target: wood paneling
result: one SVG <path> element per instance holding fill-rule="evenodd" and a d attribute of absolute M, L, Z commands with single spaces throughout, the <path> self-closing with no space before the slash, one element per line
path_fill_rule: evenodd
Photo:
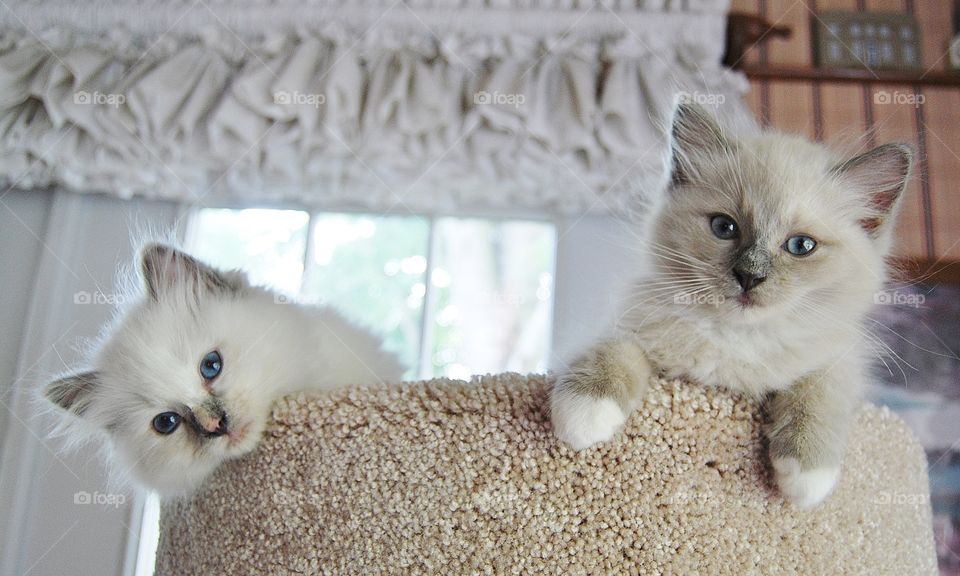
<path fill-rule="evenodd" d="M 952 8 L 953 2 L 928 0 L 914 1 L 914 14 L 918 21 L 921 33 L 923 63 L 925 69 L 943 70 L 947 62 L 946 56 L 950 39 L 952 35 Z"/>
<path fill-rule="evenodd" d="M 894 103 L 900 95 L 909 96 L 912 92 L 909 87 L 901 85 L 880 85 L 875 87 L 870 98 L 874 121 L 873 138 L 878 143 L 901 141 L 909 143 L 919 151 L 918 133 L 915 108 L 911 105 Z M 894 249 L 896 255 L 905 257 L 927 259 L 931 256 L 927 240 L 928 235 L 925 223 L 923 188 L 921 184 L 921 174 L 919 170 L 907 189 L 898 224 L 897 242 Z M 888 98 L 877 98 L 877 95 L 889 95 L 890 103 L 884 103 Z M 922 159 L 918 158 L 918 168 Z"/>
<path fill-rule="evenodd" d="M 811 35 L 810 30 L 811 12 L 806 1 L 786 0 L 767 0 L 768 10 L 768 20 L 778 25 L 788 25 L 792 30 L 792 35 L 788 40 L 774 39 L 768 43 L 768 61 L 772 63 L 805 66 L 812 66 L 811 55 Z"/>
<path fill-rule="evenodd" d="M 864 150 L 878 143 L 897 141 L 911 142 L 922 154 L 914 180 L 910 185 L 898 225 L 896 252 L 898 256 L 930 262 L 940 257 L 960 262 L 960 176 L 960 89 L 947 87 L 830 82 L 826 80 L 769 80 L 751 79 L 752 92 L 747 98 L 748 104 L 760 120 L 769 119 L 769 125 L 781 130 L 816 137 L 849 151 Z M 766 15 L 768 21 L 792 26 L 794 35 L 788 40 L 773 40 L 765 48 L 767 59 L 762 62 L 754 55 L 745 59 L 746 64 L 789 67 L 812 67 L 811 30 L 814 12 L 831 10 L 911 11 L 919 21 L 922 37 L 923 60 L 927 69 L 943 73 L 947 68 L 945 54 L 950 39 L 952 2 L 912 0 L 733 0 L 732 9 Z M 925 98 L 917 108 L 915 94 Z"/>
<path fill-rule="evenodd" d="M 883 11 L 896 12 L 905 11 L 907 8 L 906 0 L 867 0 L 864 2 L 866 10 L 871 11 Z"/>
<path fill-rule="evenodd" d="M 768 63 L 772 65 L 812 65 L 811 38 L 811 27 L 815 12 L 834 10 L 857 10 L 862 4 L 868 11 L 906 11 L 909 5 L 905 0 L 733 0 L 731 10 L 759 14 L 765 9 L 765 17 L 770 22 L 789 25 L 794 30 L 789 40 L 773 39 L 767 45 Z M 952 34 L 952 2 L 933 0 L 914 0 L 911 4 L 921 29 L 923 60 L 927 68 L 941 71 L 947 69 L 945 56 Z M 757 61 L 748 60 L 751 65 Z"/>
<path fill-rule="evenodd" d="M 730 12 L 736 12 L 749 13 L 753 14 L 758 12 L 758 4 L 757 0 L 732 0 L 730 4 Z"/>
<path fill-rule="evenodd" d="M 815 137 L 815 123 L 813 97 L 813 89 L 812 85 L 770 81 L 769 85 L 770 95 L 769 112 L 771 126 L 782 131 L 805 135 L 811 138 Z"/>
<path fill-rule="evenodd" d="M 859 85 L 820 84 L 819 88 L 822 132 L 822 139 L 831 143 L 850 146 L 860 142 L 867 127 L 865 121 L 863 90 Z"/>
<path fill-rule="evenodd" d="M 933 236 L 936 257 L 960 261 L 960 120 L 960 91 L 948 89 L 932 88 L 925 91 L 922 107 L 925 132 L 928 170 L 930 175 L 929 188 L 931 208 L 934 215 Z"/>
<path fill-rule="evenodd" d="M 953 71 L 923 70 L 900 71 L 886 70 L 871 70 L 863 68 L 819 68 L 803 66 L 758 65 L 756 66 L 743 66 L 742 71 L 752 80 L 764 80 L 861 84 L 897 83 L 918 86 L 937 86 L 960 87 L 960 74 Z"/>

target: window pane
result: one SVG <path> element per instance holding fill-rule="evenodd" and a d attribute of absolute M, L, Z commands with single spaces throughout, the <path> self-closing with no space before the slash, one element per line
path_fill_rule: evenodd
<path fill-rule="evenodd" d="M 397 354 L 408 368 L 407 377 L 412 378 L 418 374 L 421 318 L 425 293 L 426 259 L 430 223 L 424 218 L 404 216 L 382 216 L 324 213 L 314 217 L 313 239 L 302 291 L 303 298 L 332 305 L 385 339 L 385 348 Z"/>
<path fill-rule="evenodd" d="M 201 209 L 193 220 L 189 250 L 197 257 L 222 268 L 244 268 L 253 284 L 269 286 L 292 295 L 298 294 L 303 272 L 303 260 L 309 216 L 305 211 L 265 209 Z"/>
<path fill-rule="evenodd" d="M 431 300 L 430 329 L 432 375 L 466 379 L 469 375 L 507 371 L 526 372 L 545 371 L 549 352 L 552 317 L 555 233 L 553 224 L 525 221 L 499 221 L 483 219 L 441 218 L 436 221 L 434 259 L 431 281 L 434 292 Z"/>

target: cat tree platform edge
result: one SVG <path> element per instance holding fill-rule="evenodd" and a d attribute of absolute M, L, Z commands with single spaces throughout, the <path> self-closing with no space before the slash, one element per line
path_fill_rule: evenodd
<path fill-rule="evenodd" d="M 290 395 L 276 403 L 271 424 L 256 452 L 221 467 L 197 495 L 163 503 L 157 575 L 418 574 L 870 574 L 937 574 L 924 452 L 901 420 L 887 410 L 866 404 L 860 411 L 837 489 L 818 509 L 799 511 L 780 497 L 772 483 L 758 404 L 725 391 L 676 382 L 658 382 L 620 435 L 608 444 L 576 454 L 558 443 L 552 434 L 547 405 L 549 377 L 506 374 L 478 378 L 473 383 L 439 380 L 389 387 L 346 389 L 327 396 Z"/>

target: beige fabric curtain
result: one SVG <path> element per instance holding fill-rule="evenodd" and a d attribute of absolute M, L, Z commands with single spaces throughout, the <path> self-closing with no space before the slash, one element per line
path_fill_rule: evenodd
<path fill-rule="evenodd" d="M 621 5 L 587 2 L 508 2 L 501 6 L 473 0 L 451 7 L 443 3 L 392 4 L 335 2 L 250 4 L 216 3 L 153 4 L 115 1 L 93 5 L 54 6 L 49 2 L 27 3 L 3 14 L 0 47 L 0 178 L 26 186 L 61 185 L 76 191 L 191 201 L 220 197 L 245 200 L 291 200 L 312 205 L 354 205 L 376 210 L 511 206 L 570 213 L 622 209 L 638 192 L 655 189 L 662 175 L 661 125 L 678 91 L 716 104 L 720 114 L 744 123 L 749 116 L 738 97 L 748 88 L 743 76 L 721 69 L 725 2 L 674 2 Z"/>

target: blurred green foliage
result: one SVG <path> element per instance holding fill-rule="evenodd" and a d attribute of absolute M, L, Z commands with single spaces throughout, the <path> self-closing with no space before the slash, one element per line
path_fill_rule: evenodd
<path fill-rule="evenodd" d="M 314 245 L 305 275 L 301 294 L 307 298 L 315 297 L 340 309 L 350 317 L 383 337 L 386 349 L 398 354 L 408 368 L 407 377 L 415 378 L 419 371 L 419 352 L 423 297 L 415 297 L 416 285 L 424 286 L 426 271 L 410 264 L 425 263 L 429 233 L 429 221 L 423 218 L 412 216 L 383 216 L 325 213 L 314 217 Z"/>
<path fill-rule="evenodd" d="M 311 217 L 305 211 L 260 209 L 201 209 L 193 221 L 191 250 L 199 257 L 221 267 L 246 269 L 253 282 L 267 285 L 307 301 L 331 305 L 384 338 L 384 346 L 398 355 L 408 367 L 406 378 L 441 376 L 465 378 L 472 374 L 508 370 L 524 372 L 545 370 L 549 351 L 552 316 L 555 231 L 552 224 L 541 222 L 443 217 L 435 219 L 433 270 L 427 271 L 431 221 L 420 216 L 324 213 Z M 420 346 L 428 356 L 421 375 Z M 308 225 L 313 227 L 308 247 Z"/>

